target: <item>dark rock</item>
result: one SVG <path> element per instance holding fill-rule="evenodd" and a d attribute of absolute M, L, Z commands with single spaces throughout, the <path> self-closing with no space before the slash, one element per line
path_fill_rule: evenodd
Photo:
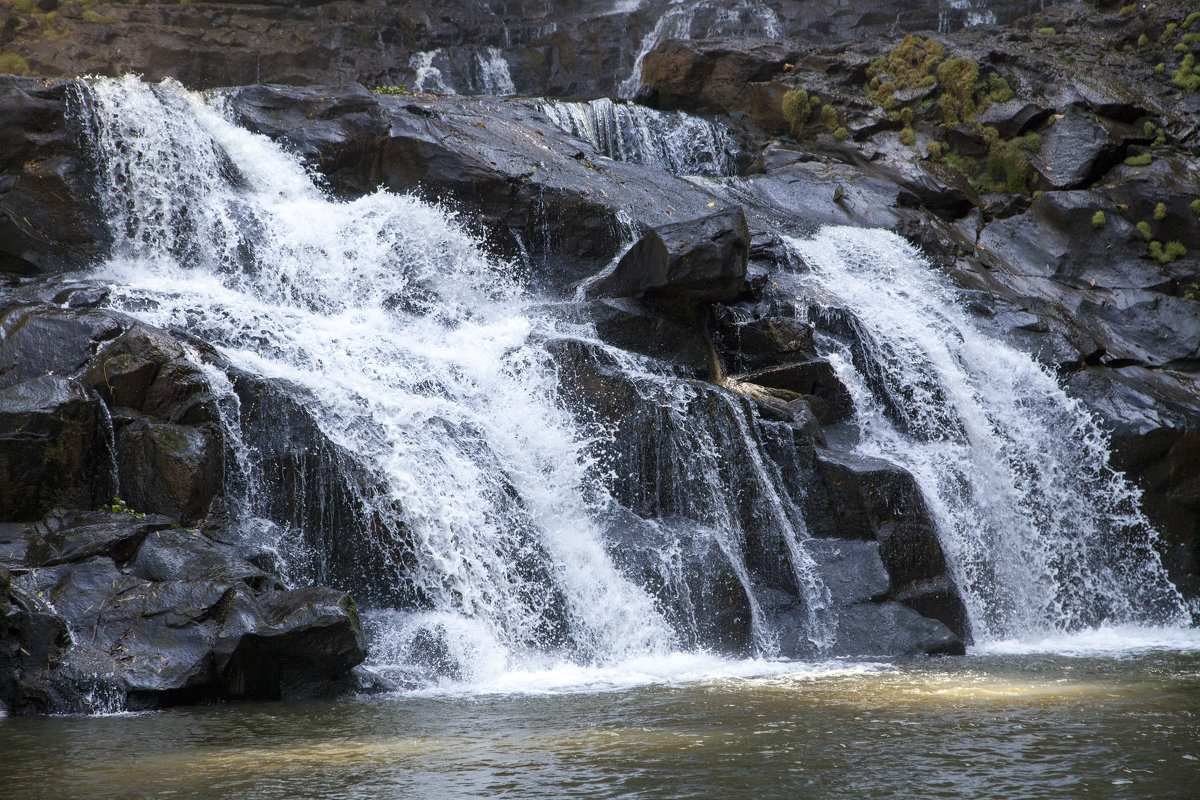
<path fill-rule="evenodd" d="M 626 298 L 616 298 L 593 301 L 583 304 L 581 310 L 586 318 L 593 322 L 601 339 L 612 346 L 651 357 L 681 368 L 683 372 L 693 377 L 708 377 L 712 367 L 712 350 L 704 334 L 703 325 L 682 315 L 669 313 L 644 301 Z"/>
<path fill-rule="evenodd" d="M 658 227 L 647 232 L 621 258 L 612 270 L 585 284 L 585 291 L 592 297 L 642 297 L 678 300 L 726 301 L 735 298 L 745 278 L 750 239 L 744 215 L 740 207 L 703 217 Z"/>
<path fill-rule="evenodd" d="M 1011 139 L 1026 132 L 1048 118 L 1051 112 L 1034 103 L 1019 99 L 1013 99 L 1008 101 L 991 104 L 978 115 L 976 121 L 981 125 L 995 127 L 1001 138 Z"/>
<path fill-rule="evenodd" d="M 804 397 L 813 414 L 822 425 L 829 425 L 848 418 L 853 414 L 853 404 L 849 392 L 837 376 L 829 362 L 823 359 L 814 359 L 809 361 L 782 365 L 751 373 L 730 377 L 731 381 L 757 385 Z M 784 394 L 781 398 L 789 402 L 797 398 Z"/>
<path fill-rule="evenodd" d="M 919 655 L 961 655 L 965 653 L 964 641 L 941 622 L 924 616 L 899 603 L 889 602 L 881 604 L 859 604 L 840 609 L 837 621 L 837 637 L 831 656 L 884 656 L 901 657 Z"/>
<path fill-rule="evenodd" d="M 50 672 L 59 662 L 63 653 L 70 645 L 70 636 L 65 624 L 46 603 L 17 587 L 12 586 L 10 572 L 0 565 L 0 714 L 44 713 L 52 709 L 53 693 L 50 684 Z"/>
<path fill-rule="evenodd" d="M 46 304 L 21 304 L 15 305 L 0 315 L 0 388 L 50 374 L 72 376 L 88 365 L 101 342 L 117 336 L 123 329 L 122 323 L 109 313 L 65 309 Z"/>
<path fill-rule="evenodd" d="M 838 606 L 878 601 L 887 594 L 890 583 L 889 575 L 880 556 L 880 546 L 877 542 L 856 540 L 822 539 L 813 538 L 804 541 L 802 546 L 818 567 L 822 581 L 829 591 L 831 604 Z"/>
<path fill-rule="evenodd" d="M 717 305 L 714 309 L 715 324 L 715 341 L 730 371 L 743 372 L 785 362 L 808 360 L 815 357 L 812 326 L 792 317 L 755 317 L 742 314 L 735 308 Z"/>
<path fill-rule="evenodd" d="M 642 65 L 641 85 L 654 87 L 657 107 L 666 110 L 680 109 L 695 112 L 726 112 L 746 109 L 748 84 L 766 81 L 782 74 L 785 64 L 797 61 L 801 51 L 793 43 L 768 40 L 709 39 L 697 41 L 668 40 L 646 55 Z"/>
<path fill-rule="evenodd" d="M 91 190 L 92 178 L 77 145 L 78 133 L 67 114 L 71 84 L 0 75 L 0 119 L 5 120 L 0 133 L 0 273 L 20 274 L 57 273 L 85 266 L 107 248 L 108 234 Z"/>
<path fill-rule="evenodd" d="M 1095 181 L 1117 162 L 1119 153 L 1117 143 L 1112 140 L 1107 129 L 1088 115 L 1072 112 L 1041 132 L 1042 146 L 1028 158 L 1030 163 L 1040 176 L 1039 182 L 1049 189 L 1057 190 L 1084 187 Z"/>
<path fill-rule="evenodd" d="M 135 509 L 170 516 L 188 523 L 197 520 L 204 515 L 220 489 L 223 472 L 223 446 L 219 429 L 211 425 L 192 426 L 150 422 L 137 420 L 124 425 L 116 437 L 121 497 Z"/>
<path fill-rule="evenodd" d="M 24 382 L 0 391 L 0 520 L 34 520 L 56 506 L 95 508 L 115 494 L 112 435 L 108 415 L 102 403 L 76 382 L 65 378 L 47 376 Z"/>

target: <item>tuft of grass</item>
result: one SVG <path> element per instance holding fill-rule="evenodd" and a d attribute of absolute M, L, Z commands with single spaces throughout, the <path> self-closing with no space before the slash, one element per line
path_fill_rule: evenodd
<path fill-rule="evenodd" d="M 1153 217 L 1155 221 L 1160 221 L 1166 218 L 1167 214 L 1167 210 L 1165 205 L 1162 201 L 1156 204 L 1153 213 Z"/>
<path fill-rule="evenodd" d="M 813 100 L 804 88 L 796 88 L 784 93 L 782 100 L 782 112 L 785 119 L 788 123 L 793 136 L 798 136 L 811 117 L 813 110 Z"/>
<path fill-rule="evenodd" d="M 1193 213 L 1200 215 L 1200 198 L 1190 201 L 1189 207 Z"/>
<path fill-rule="evenodd" d="M 833 135 L 839 140 L 846 141 L 850 139 L 850 135 L 848 131 L 845 127 L 839 127 L 833 131 Z"/>
<path fill-rule="evenodd" d="M 916 139 L 914 130 L 910 127 L 906 127 L 901 130 L 899 137 L 900 141 L 903 145 L 911 147 L 915 145 Z"/>
<path fill-rule="evenodd" d="M 1152 163 L 1153 158 L 1150 153 L 1147 152 L 1128 157 L 1124 161 L 1124 163 L 1129 166 L 1134 167 L 1146 166 Z"/>
<path fill-rule="evenodd" d="M 1200 88 L 1200 75 L 1196 75 L 1193 68 L 1196 66 L 1194 54 L 1188 52 L 1181 61 L 1179 67 L 1172 75 L 1172 83 L 1177 87 L 1184 91 L 1193 92 Z"/>
<path fill-rule="evenodd" d="M 1094 230 L 1100 230 L 1104 228 L 1106 224 L 1106 216 L 1103 210 L 1097 210 L 1093 215 L 1091 219 L 1091 224 Z"/>
<path fill-rule="evenodd" d="M 1155 240 L 1150 242 L 1148 248 L 1150 255 L 1163 265 L 1170 263 L 1187 253 L 1186 247 L 1179 241 L 1170 241 L 1164 246 L 1159 242 Z"/>
<path fill-rule="evenodd" d="M 979 84 L 979 64 L 970 59 L 958 57 L 945 60 L 937 69 L 937 79 L 942 88 L 942 92 L 939 103 L 942 110 L 945 123 L 951 125 L 972 121 L 980 109 L 978 96 Z"/>
<path fill-rule="evenodd" d="M 1138 6 L 1137 3 L 1131 3 L 1126 5 L 1121 6 L 1119 10 L 1119 16 L 1128 16 L 1136 12 Z"/>
<path fill-rule="evenodd" d="M 1159 62 L 1154 68 L 1155 74 L 1163 74 L 1165 71 L 1165 63 Z"/>
<path fill-rule="evenodd" d="M 1149 38 L 1146 33 L 1142 33 L 1139 37 L 1137 41 L 1137 47 L 1143 47 L 1147 46 L 1149 42 Z"/>
<path fill-rule="evenodd" d="M 1189 13 L 1183 22 L 1182 27 L 1189 30 L 1197 21 L 1200 21 L 1200 11 L 1194 11 Z"/>
<path fill-rule="evenodd" d="M 1042 27 L 1037 29 L 1037 33 L 1044 36 L 1055 36 L 1057 33 L 1056 29 L 1052 27 Z"/>
<path fill-rule="evenodd" d="M 1136 223 L 1136 228 L 1145 241 L 1151 241 L 1153 238 L 1152 230 L 1148 222 L 1143 220 Z"/>
<path fill-rule="evenodd" d="M 407 89 L 406 85 L 389 85 L 387 86 L 378 86 L 372 89 L 373 93 L 381 95 L 407 95 Z"/>
<path fill-rule="evenodd" d="M 828 132 L 836 135 L 837 130 L 841 127 L 839 116 L 836 108 L 829 104 L 827 104 L 821 108 L 820 114 Z"/>

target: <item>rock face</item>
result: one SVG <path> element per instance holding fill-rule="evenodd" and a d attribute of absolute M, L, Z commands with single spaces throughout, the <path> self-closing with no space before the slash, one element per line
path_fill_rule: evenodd
<path fill-rule="evenodd" d="M 0 537 L 0 705 L 10 714 L 153 707 L 225 699 L 272 699 L 326 696 L 353 686 L 352 669 L 365 658 L 365 644 L 355 604 L 348 594 L 321 586 L 286 588 L 273 572 L 246 559 L 262 555 L 250 541 L 234 547 L 209 537 L 238 527 L 222 497 L 225 443 L 216 400 L 199 364 L 178 339 L 119 314 L 94 308 L 106 293 L 95 285 L 34 281 L 6 295 L 0 319 Z"/>
<path fill-rule="evenodd" d="M 122 53 L 85 71 L 119 71 L 144 64 L 198 86 L 265 80 L 313 86 L 248 85 L 228 91 L 226 111 L 243 126 L 281 142 L 348 199 L 377 189 L 416 193 L 453 207 L 493 253 L 523 267 L 534 290 L 556 301 L 583 296 L 563 314 L 596 334 L 551 340 L 563 396 L 582 420 L 608 432 L 593 453 L 613 501 L 600 520 L 619 569 L 652 594 L 682 643 L 736 656 L 754 652 L 771 629 L 782 657 L 960 654 L 972 638 L 967 612 L 917 480 L 898 465 L 852 454 L 856 411 L 829 342 L 871 380 L 862 326 L 816 291 L 779 287 L 780 275 L 806 273 L 784 240 L 826 224 L 887 227 L 911 239 L 958 287 L 980 326 L 1035 355 L 1112 434 L 1114 464 L 1144 488 L 1146 511 L 1164 535 L 1164 563 L 1184 593 L 1200 594 L 1200 325 L 1198 96 L 1162 23 L 1186 16 L 1173 0 L 1122 15 L 1117 7 L 1071 4 L 1011 26 L 902 40 L 892 26 L 938 27 L 940 4 L 768 3 L 779 27 L 723 29 L 717 4 L 649 2 L 630 12 L 598 15 L 585 4 L 500 4 L 466 6 L 340 1 L 285 5 L 113 5 L 0 15 L 0 42 L 39 72 L 58 65 L 82 71 L 87 53 Z M 18 713 L 209 701 L 326 696 L 350 685 L 366 650 L 353 599 L 383 608 L 425 608 L 430 601 L 405 576 L 415 557 L 401 509 L 363 502 L 387 491 L 355 455 L 324 437 L 295 387 L 235 369 L 188 332 L 157 330 L 102 308 L 108 288 L 69 273 L 96 261 L 108 248 L 83 137 L 68 109 L 88 96 L 73 82 L 0 78 L 0 588 L 0 705 Z M 556 127 L 536 99 L 448 96 L 448 89 L 494 96 L 535 90 L 550 95 L 612 94 L 630 76 L 642 41 L 639 103 L 723 117 L 757 156 L 747 174 L 712 182 L 611 160 Z M 251 523 L 300 538 L 315 568 L 291 588 L 264 542 L 238 537 Z M 229 407 L 237 406 L 244 445 L 258 454 L 254 520 L 243 519 L 247 479 L 229 462 Z M 377 94 L 351 82 L 401 83 L 442 94 Z M 687 13 L 685 38 L 653 36 L 660 18 Z M 881 413 L 904 434 L 904 416 L 883 397 Z M 1025 3 L 989 3 L 982 11 L 1010 17 Z M 227 14 L 242 22 L 216 36 L 202 33 Z M 212 368 L 229 378 L 226 395 L 212 389 Z M 814 634 L 814 619 L 827 624 L 828 644 Z M 45 24 L 70 28 L 42 42 Z"/>
<path fill-rule="evenodd" d="M 676 300 L 729 301 L 736 297 L 744 282 L 750 239 L 743 211 L 739 208 L 692 220 L 661 226 L 646 233 L 620 259 L 611 272 L 586 285 L 587 294 L 594 297 L 670 299 Z"/>

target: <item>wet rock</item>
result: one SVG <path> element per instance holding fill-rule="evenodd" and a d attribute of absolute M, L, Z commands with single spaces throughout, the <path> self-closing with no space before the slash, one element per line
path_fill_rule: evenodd
<path fill-rule="evenodd" d="M 828 361 L 823 359 L 814 359 L 809 361 L 780 365 L 755 372 L 731 377 L 732 381 L 757 385 L 780 391 L 782 400 L 791 401 L 802 395 L 816 418 L 822 425 L 829 425 L 848 418 L 853 412 L 853 404 L 849 392 L 839 379 Z"/>
<path fill-rule="evenodd" d="M 196 521 L 205 514 L 221 487 L 223 468 L 222 440 L 219 429 L 212 425 L 188 426 L 135 420 L 123 426 L 116 437 L 121 497 L 135 509 L 171 516 L 185 522 Z"/>
<path fill-rule="evenodd" d="M 43 303 L 18 303 L 0 313 L 0 388 L 50 374 L 72 376 L 88 365 L 101 343 L 118 335 L 123 329 L 122 323 L 111 314 L 84 310 L 66 309 Z"/>
<path fill-rule="evenodd" d="M 24 382 L 0 391 L 0 519 L 11 521 L 36 519 L 55 506 L 95 508 L 115 493 L 111 430 L 107 413 L 102 403 L 76 382 L 65 378 L 48 376 Z"/>
<path fill-rule="evenodd" d="M 838 614 L 836 642 L 831 653 L 836 656 L 881 656 L 902 657 L 926 654 L 931 655 L 961 655 L 965 653 L 964 641 L 941 622 L 924 616 L 900 603 L 888 602 L 880 604 L 859 604 L 840 609 Z"/>
<path fill-rule="evenodd" d="M 803 547 L 818 566 L 822 581 L 829 591 L 831 604 L 837 606 L 878 601 L 888 593 L 890 581 L 889 575 L 880 556 L 880 546 L 877 542 L 853 540 L 815 539 L 803 541 Z"/>
<path fill-rule="evenodd" d="M 70 644 L 70 635 L 64 622 L 40 599 L 12 585 L 11 572 L 5 567 L 0 565 L 0 714 L 44 713 L 52 709 L 53 697 L 50 678 L 51 671 L 59 662 L 63 653 Z"/>
<path fill-rule="evenodd" d="M 1087 186 L 1097 179 L 1118 161 L 1119 149 L 1106 128 L 1088 115 L 1073 113 L 1065 116 L 1041 132 L 1042 146 L 1028 158 L 1030 163 L 1040 176 L 1040 182 L 1048 189 L 1072 189 Z"/>
<path fill-rule="evenodd" d="M 698 218 L 657 227 L 647 232 L 621 258 L 612 270 L 585 284 L 585 291 L 592 297 L 641 297 L 670 300 L 730 301 L 736 296 L 745 278 L 750 239 L 744 214 L 739 208 Z"/>
<path fill-rule="evenodd" d="M 714 310 L 715 329 L 714 336 L 715 342 L 726 362 L 727 369 L 732 372 L 745 372 L 785 362 L 806 361 L 815 357 L 812 326 L 793 317 L 775 316 L 756 317 L 729 306 L 716 306 Z"/>
<path fill-rule="evenodd" d="M 726 112 L 745 109 L 748 98 L 746 88 L 748 84 L 766 81 L 782 74 L 785 64 L 796 62 L 800 52 L 794 43 L 770 40 L 709 39 L 696 41 L 673 40 L 665 42 L 646 55 L 642 65 L 641 83 L 643 87 L 653 87 L 656 107 L 666 110 L 684 110 L 694 112 Z"/>
<path fill-rule="evenodd" d="M 684 374 L 699 378 L 708 377 L 712 366 L 711 348 L 705 337 L 703 326 L 687 316 L 667 312 L 651 303 L 629 298 L 614 298 L 594 301 L 581 305 L 582 315 L 594 324 L 601 339 L 614 347 L 648 356 L 680 368 Z"/>
<path fill-rule="evenodd" d="M 1013 99 L 1008 101 L 991 104 L 978 115 L 977 120 L 980 125 L 995 127 L 1001 138 L 1011 139 L 1026 132 L 1042 122 L 1049 116 L 1050 112 L 1037 104 L 1021 99 Z"/>
<path fill-rule="evenodd" d="M 0 75 L 0 156 L 0 273 L 29 275 L 41 273 L 58 273 L 85 266 L 107 247 L 108 236 L 91 190 L 92 178 L 76 142 L 78 133 L 66 112 L 72 87 L 66 82 L 46 82 L 34 79 Z"/>

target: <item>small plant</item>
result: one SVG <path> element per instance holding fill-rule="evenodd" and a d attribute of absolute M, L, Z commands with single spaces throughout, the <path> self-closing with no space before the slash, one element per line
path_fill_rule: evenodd
<path fill-rule="evenodd" d="M 937 79 L 943 90 L 939 101 L 946 125 L 952 125 L 972 121 L 980 109 L 977 96 L 979 85 L 979 65 L 971 59 L 958 57 L 948 59 L 939 66 L 937 72 Z"/>
<path fill-rule="evenodd" d="M 1159 75 L 1164 74 L 1165 70 L 1165 63 L 1159 62 L 1154 68 L 1154 72 Z"/>
<path fill-rule="evenodd" d="M 1136 223 L 1136 228 L 1145 241 L 1151 241 L 1153 237 L 1152 230 L 1148 222 L 1143 220 Z"/>
<path fill-rule="evenodd" d="M 940 160 L 943 156 L 943 144 L 935 140 L 929 142 L 926 147 L 927 152 L 929 156 L 936 160 Z"/>
<path fill-rule="evenodd" d="M 1172 47 L 1173 51 L 1182 54 L 1187 53 L 1189 49 L 1187 45 L 1182 42 L 1179 42 Z"/>
<path fill-rule="evenodd" d="M 1127 166 L 1136 167 L 1146 166 L 1152 163 L 1153 158 L 1150 153 L 1147 152 L 1128 157 L 1123 161 Z"/>
<path fill-rule="evenodd" d="M 1156 221 L 1160 221 L 1166 218 L 1167 214 L 1167 210 L 1165 205 L 1162 201 L 1156 204 L 1153 213 L 1153 217 Z"/>
<path fill-rule="evenodd" d="M 1131 3 L 1120 7 L 1119 12 L 1119 16 L 1128 16 L 1136 12 L 1137 8 L 1137 3 Z"/>
<path fill-rule="evenodd" d="M 1194 11 L 1187 15 L 1187 16 L 1182 24 L 1182 28 L 1189 29 L 1200 19 L 1200 11 Z"/>
<path fill-rule="evenodd" d="M 398 86 L 396 85 L 380 86 L 376 87 L 372 90 L 375 94 L 386 95 L 407 95 L 407 86 L 402 84 Z"/>
<path fill-rule="evenodd" d="M 846 141 L 850 139 L 850 135 L 846 127 L 839 127 L 833 131 L 833 135 L 840 141 Z"/>
<path fill-rule="evenodd" d="M 1192 282 L 1182 296 L 1186 299 L 1191 300 L 1200 299 L 1200 284 Z"/>
<path fill-rule="evenodd" d="M 1200 198 L 1197 198 L 1189 203 L 1189 207 L 1192 212 L 1200 216 Z"/>
<path fill-rule="evenodd" d="M 1142 33 L 1139 37 L 1137 41 L 1137 47 L 1145 47 L 1149 43 L 1149 39 L 1146 33 Z"/>
<path fill-rule="evenodd" d="M 899 137 L 900 141 L 903 145 L 911 147 L 915 145 L 916 139 L 914 130 L 910 127 L 906 127 L 901 130 Z"/>
<path fill-rule="evenodd" d="M 912 108 L 906 106 L 901 109 L 897 118 L 903 123 L 903 126 L 911 128 L 914 117 L 914 113 Z"/>
<path fill-rule="evenodd" d="M 99 510 L 111 513 L 127 514 L 139 519 L 145 518 L 145 513 L 137 512 L 132 509 L 118 496 L 114 496 L 111 504 L 103 506 Z"/>
<path fill-rule="evenodd" d="M 841 127 L 837 110 L 834 106 L 827 104 L 821 108 L 820 114 L 828 132 L 832 133 L 836 135 L 836 131 Z"/>
<path fill-rule="evenodd" d="M 1196 75 L 1193 69 L 1195 65 L 1195 56 L 1191 53 L 1187 53 L 1181 61 L 1179 68 L 1172 74 L 1172 83 L 1183 91 L 1192 92 L 1200 88 L 1200 75 Z"/>
<path fill-rule="evenodd" d="M 1106 216 L 1103 210 L 1097 210 L 1093 215 L 1091 219 L 1091 224 L 1094 230 L 1100 230 L 1104 228 L 1106 224 Z"/>
<path fill-rule="evenodd" d="M 1170 241 L 1164 246 L 1156 240 L 1149 243 L 1149 252 L 1160 264 L 1165 265 L 1170 263 L 1182 256 L 1186 255 L 1187 251 L 1180 241 Z"/>
<path fill-rule="evenodd" d="M 1178 26 L 1176 22 L 1169 22 L 1165 27 L 1159 41 L 1163 43 L 1171 36 L 1174 34 Z"/>
<path fill-rule="evenodd" d="M 1055 36 L 1057 32 L 1055 28 L 1051 27 L 1042 27 L 1037 29 L 1037 33 L 1044 36 Z"/>

